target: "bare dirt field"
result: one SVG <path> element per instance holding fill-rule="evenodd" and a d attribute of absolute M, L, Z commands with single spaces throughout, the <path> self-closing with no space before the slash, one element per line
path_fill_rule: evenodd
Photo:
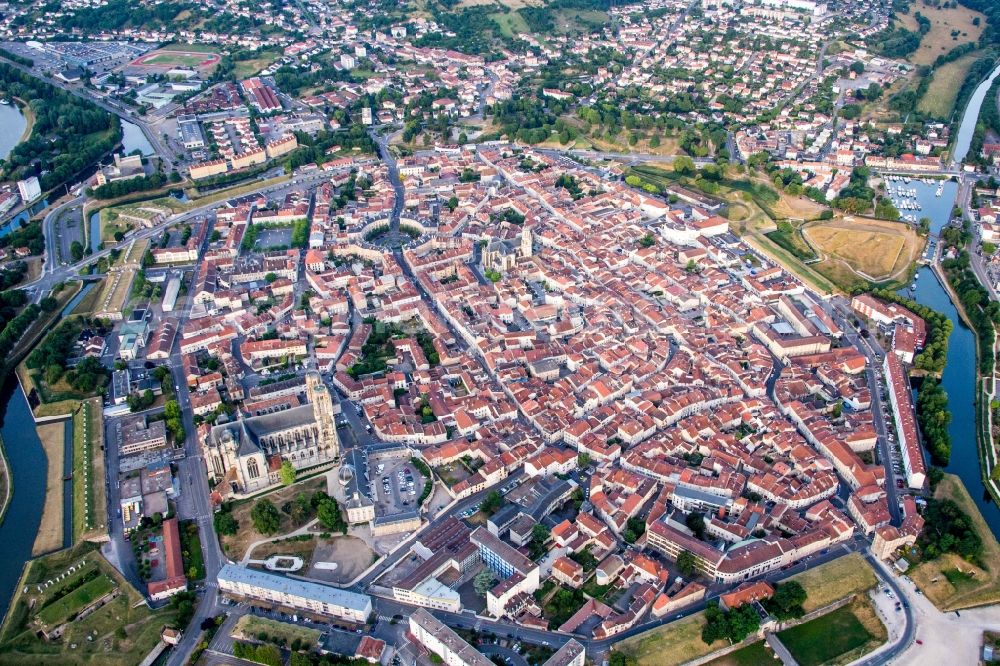
<path fill-rule="evenodd" d="M 986 23 L 985 17 L 981 14 L 960 5 L 954 8 L 940 9 L 926 6 L 919 3 L 913 3 L 910 14 L 897 13 L 897 19 L 907 30 L 918 31 L 918 24 L 914 13 L 919 12 L 931 21 L 931 30 L 921 38 L 920 48 L 907 58 L 913 63 L 918 65 L 931 64 L 939 56 L 960 45 L 977 41 Z M 976 16 L 981 20 L 976 27 L 972 22 Z M 953 30 L 958 32 L 953 38 Z"/>
<path fill-rule="evenodd" d="M 770 205 L 772 211 L 778 218 L 786 218 L 806 220 L 812 220 L 817 219 L 822 212 L 828 208 L 802 196 L 792 196 L 779 191 L 779 201 Z"/>
<path fill-rule="evenodd" d="M 918 257 L 923 245 L 914 228 L 907 224 L 856 217 L 847 217 L 808 225 L 802 227 L 802 234 L 820 257 L 827 261 L 838 261 L 846 265 L 863 279 L 877 281 L 899 278 Z"/>
<path fill-rule="evenodd" d="M 61 422 L 35 426 L 47 458 L 47 480 L 45 502 L 38 534 L 35 540 L 32 554 L 35 556 L 61 549 L 63 545 L 63 481 L 64 447 L 65 425 Z"/>
<path fill-rule="evenodd" d="M 350 536 L 339 536 L 328 540 L 321 540 L 313 555 L 313 561 L 308 573 L 309 577 L 328 581 L 335 584 L 345 584 L 353 580 L 370 566 L 374 558 L 374 553 L 363 540 Z M 321 563 L 337 563 L 336 569 L 322 568 L 316 564 Z"/>

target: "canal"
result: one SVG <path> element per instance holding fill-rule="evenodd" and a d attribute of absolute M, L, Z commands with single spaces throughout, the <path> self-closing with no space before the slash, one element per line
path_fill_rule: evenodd
<path fill-rule="evenodd" d="M 10 372 L 0 390 L 0 431 L 2 435 L 13 481 L 13 493 L 10 506 L 0 529 L 0 560 L 4 563 L 0 569 L 0 611 L 6 612 L 25 563 L 29 559 L 40 523 L 46 492 L 47 459 L 42 448 L 27 401 L 14 374 Z"/>
<path fill-rule="evenodd" d="M 1000 64 L 998 64 L 987 79 L 980 83 L 970 99 L 963 116 L 957 136 L 953 158 L 955 164 L 961 163 L 968 153 L 975 130 L 976 125 L 985 96 L 993 82 L 1000 73 Z"/>
<path fill-rule="evenodd" d="M 950 461 L 945 471 L 960 477 L 994 534 L 1000 538 L 1000 508 L 992 500 L 981 479 L 979 455 L 975 432 L 976 417 L 974 400 L 976 371 L 976 340 L 974 332 L 963 322 L 949 296 L 930 267 L 925 266 L 918 271 L 916 291 L 900 290 L 901 294 L 946 315 L 952 322 L 953 328 L 949 341 L 946 367 L 943 372 L 941 384 L 947 395 L 952 418 L 948 429 L 952 446 Z"/>

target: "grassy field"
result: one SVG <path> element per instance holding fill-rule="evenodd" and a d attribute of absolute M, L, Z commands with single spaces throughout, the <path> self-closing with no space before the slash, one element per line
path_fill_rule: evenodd
<path fill-rule="evenodd" d="M 800 583 L 806 591 L 808 596 L 802 607 L 809 613 L 851 595 L 867 591 L 877 584 L 877 579 L 871 567 L 859 553 L 852 553 L 797 575 L 791 579 Z"/>
<path fill-rule="evenodd" d="M 230 558 L 238 560 L 242 558 L 248 547 L 251 543 L 268 537 L 259 533 L 254 529 L 250 515 L 252 508 L 261 497 L 234 504 L 232 514 L 239 524 L 239 528 L 235 535 L 221 537 L 221 544 L 223 549 Z M 296 527 L 289 516 L 280 510 L 283 504 L 291 500 L 300 492 L 310 495 L 317 490 L 326 490 L 326 484 L 325 475 L 321 475 L 287 487 L 282 487 L 264 496 L 279 509 L 281 520 L 277 534 L 270 536 L 275 537 L 293 531 Z"/>
<path fill-rule="evenodd" d="M 950 118 L 952 114 L 961 82 L 964 81 L 970 66 L 981 56 L 977 51 L 965 56 L 943 66 L 935 71 L 925 94 L 918 104 L 918 111 L 946 120 Z"/>
<path fill-rule="evenodd" d="M 499 28 L 500 32 L 506 36 L 510 37 L 529 32 L 528 27 L 522 16 L 516 12 L 505 13 L 497 12 L 489 15 Z"/>
<path fill-rule="evenodd" d="M 862 218 L 842 218 L 829 221 L 809 224 L 802 228 L 803 238 L 827 261 L 838 261 L 844 263 L 861 278 L 879 281 L 897 278 L 918 258 L 923 246 L 923 241 L 912 226 L 901 223 Z"/>
<path fill-rule="evenodd" d="M 35 539 L 32 554 L 36 556 L 63 548 L 63 483 L 64 443 L 65 427 L 62 422 L 38 425 L 36 429 L 47 459 L 46 494 L 40 527 Z"/>
<path fill-rule="evenodd" d="M 266 50 L 258 53 L 256 57 L 244 60 L 236 60 L 233 64 L 233 70 L 234 76 L 238 79 L 244 79 L 255 75 L 272 64 L 281 55 L 280 51 L 274 50 Z"/>
<path fill-rule="evenodd" d="M 947 554 L 936 559 L 918 564 L 909 573 L 913 581 L 934 605 L 943 611 L 948 611 L 996 603 L 1000 600 L 1000 546 L 959 478 L 947 473 L 936 489 L 935 498 L 953 500 L 966 513 L 972 517 L 984 545 L 983 561 L 993 568 L 986 570 L 978 567 L 952 554 Z"/>
<path fill-rule="evenodd" d="M 245 614 L 235 625 L 232 636 L 236 638 L 255 639 L 259 633 L 265 633 L 273 639 L 284 640 L 285 645 L 289 645 L 298 639 L 300 643 L 306 646 L 313 646 L 317 644 L 322 633 L 317 630 Z"/>
<path fill-rule="evenodd" d="M 869 600 L 865 598 L 842 607 L 813 620 L 780 632 L 777 636 L 801 666 L 819 666 L 823 664 L 838 664 L 847 663 L 872 650 L 886 640 L 887 632 L 875 615 Z M 872 624 L 873 619 L 878 625 Z"/>
<path fill-rule="evenodd" d="M 106 574 L 101 574 L 75 590 L 51 603 L 38 613 L 38 619 L 48 627 L 54 627 L 66 620 L 71 616 L 78 613 L 89 605 L 114 589 L 114 583 Z"/>
<path fill-rule="evenodd" d="M 153 54 L 142 63 L 150 65 L 161 65 L 165 66 L 194 68 L 198 66 L 205 58 L 201 56 L 188 54 L 179 52 L 165 52 Z"/>
<path fill-rule="evenodd" d="M 524 7 L 538 7 L 545 3 L 541 0 L 460 0 L 457 5 L 458 8 L 464 8 L 492 4 L 498 4 L 506 7 L 512 10 L 517 10 Z"/>
<path fill-rule="evenodd" d="M 133 666 L 141 661 L 157 643 L 163 627 L 171 624 L 174 616 L 170 610 L 152 611 L 142 602 L 142 596 L 124 581 L 112 567 L 97 554 L 95 544 L 83 543 L 71 549 L 61 551 L 29 562 L 24 575 L 16 590 L 10 612 L 5 619 L 0 647 L 0 663 L 18 666 L 46 663 L 58 663 L 64 666 L 88 665 Z M 29 623 L 34 617 L 28 606 L 38 608 L 50 598 L 58 598 L 70 582 L 95 568 L 99 569 L 98 583 L 90 582 L 85 595 L 78 590 L 70 593 L 74 604 L 89 603 L 81 600 L 86 596 L 96 598 L 108 583 L 122 591 L 117 598 L 85 618 L 69 622 L 63 637 L 59 642 L 49 642 L 37 636 Z M 38 592 L 37 586 L 60 575 L 81 562 L 84 566 L 74 574 Z M 52 619 L 62 601 L 41 610 Z"/>
<path fill-rule="evenodd" d="M 926 6 L 921 3 L 913 3 L 909 14 L 896 13 L 898 21 L 909 30 L 918 31 L 918 26 L 914 13 L 918 11 L 931 21 L 931 30 L 921 38 L 920 46 L 907 60 L 918 65 L 931 64 L 939 56 L 960 45 L 977 41 L 986 23 L 985 17 L 979 13 L 959 5 L 955 8 L 941 9 Z M 980 25 L 975 27 L 972 23 L 974 17 L 980 17 Z"/>
<path fill-rule="evenodd" d="M 105 485 L 100 482 L 103 477 L 103 454 L 101 445 L 103 429 L 101 399 L 95 398 L 84 402 L 74 414 L 73 435 L 73 450 L 74 454 L 73 471 L 73 538 L 74 542 L 88 532 L 103 524 L 106 513 Z"/>
<path fill-rule="evenodd" d="M 224 189 L 211 192 L 201 195 L 196 188 L 192 188 L 192 200 L 187 204 L 189 208 L 193 208 L 203 206 L 214 203 L 279 184 L 289 181 L 291 176 L 283 175 L 267 180 L 258 180 L 248 183 Z"/>
<path fill-rule="evenodd" d="M 760 641 L 708 662 L 704 666 L 759 666 L 776 660 L 774 653 L 764 641 Z"/>
<path fill-rule="evenodd" d="M 702 612 L 624 640 L 616 645 L 616 649 L 635 657 L 640 666 L 676 666 L 707 655 L 726 646 L 727 642 L 722 639 L 708 646 L 701 640 L 701 632 L 706 622 Z"/>

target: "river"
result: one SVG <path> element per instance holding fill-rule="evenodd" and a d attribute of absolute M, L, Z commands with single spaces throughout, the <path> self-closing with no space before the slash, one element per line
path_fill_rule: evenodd
<path fill-rule="evenodd" d="M 987 79 L 980 83 L 971 97 L 964 113 L 957 137 L 953 157 L 953 161 L 957 164 L 963 161 L 969 150 L 983 101 L 994 80 L 1000 73 L 1000 64 L 998 64 Z"/>
<path fill-rule="evenodd" d="M 925 266 L 918 271 L 917 287 L 914 293 L 902 289 L 900 293 L 947 316 L 952 321 L 953 329 L 949 341 L 946 367 L 943 372 L 941 383 L 948 396 L 948 402 L 952 417 L 948 430 L 952 445 L 950 461 L 945 470 L 960 477 L 994 534 L 1000 538 L 1000 508 L 993 501 L 982 482 L 981 477 L 978 447 L 975 434 L 975 409 L 974 400 L 976 369 L 975 335 L 961 319 L 947 292 L 942 286 L 930 267 Z"/>
<path fill-rule="evenodd" d="M 7 105 L 0 105 L 0 159 L 6 159 L 14 147 L 20 142 L 27 125 L 26 119 L 14 102 Z"/>
<path fill-rule="evenodd" d="M 14 493 L 3 523 L 0 527 L 0 561 L 4 562 L 0 570 L 0 610 L 6 612 L 24 565 L 29 560 L 40 522 L 46 492 L 47 458 L 42 448 L 28 404 L 14 374 L 10 372 L 0 391 L 0 428 L 12 474 Z"/>

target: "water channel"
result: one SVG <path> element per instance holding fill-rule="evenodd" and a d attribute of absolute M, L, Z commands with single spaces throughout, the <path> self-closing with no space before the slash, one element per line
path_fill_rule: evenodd
<path fill-rule="evenodd" d="M 974 400 L 976 369 L 975 335 L 961 319 L 947 292 L 937 279 L 931 268 L 925 266 L 918 271 L 915 293 L 905 290 L 900 293 L 947 316 L 952 321 L 953 329 L 949 341 L 946 367 L 943 372 L 941 383 L 947 395 L 952 418 L 948 429 L 952 445 L 950 461 L 945 470 L 960 477 L 994 534 L 1000 538 L 1000 508 L 992 500 L 981 480 L 979 456 L 975 432 L 975 407 Z"/>
<path fill-rule="evenodd" d="M 972 95 L 964 113 L 957 137 L 953 157 L 954 163 L 960 163 L 967 156 L 975 130 L 975 126 L 979 116 L 981 107 L 985 97 L 994 80 L 1000 73 L 1000 64 L 998 64 L 987 79 L 980 83 Z"/>
<path fill-rule="evenodd" d="M 47 459 L 37 434 L 29 406 L 15 375 L 11 372 L 0 390 L 0 428 L 13 480 L 13 495 L 0 530 L 0 559 L 4 564 L 0 569 L 0 611 L 6 612 L 24 565 L 30 557 L 39 526 L 46 493 Z"/>

